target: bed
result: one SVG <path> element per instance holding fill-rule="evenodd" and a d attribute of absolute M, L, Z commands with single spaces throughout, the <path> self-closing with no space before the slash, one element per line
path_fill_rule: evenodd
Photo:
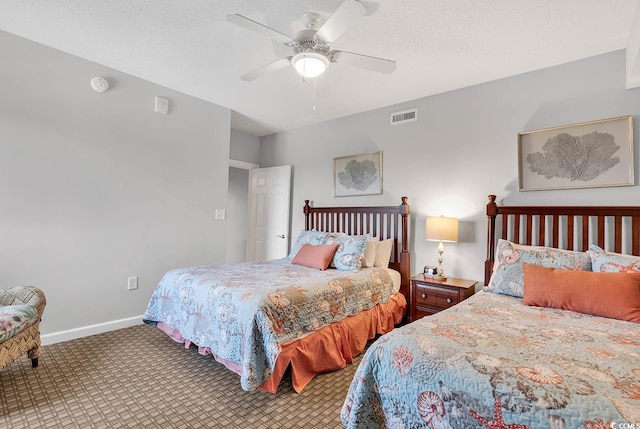
<path fill-rule="evenodd" d="M 443 428 L 632 428 L 640 424 L 640 323 L 640 207 L 598 207 L 500 206 L 491 194 L 487 207 L 487 256 L 484 268 L 484 289 L 458 305 L 434 315 L 417 320 L 379 338 L 367 349 L 356 371 L 341 411 L 341 419 L 344 427 Z"/>
<path fill-rule="evenodd" d="M 151 296 L 143 319 L 145 323 L 163 330 L 169 337 L 187 347 L 196 346 L 201 354 L 211 354 L 219 362 L 240 375 L 240 384 L 244 390 L 261 389 L 275 394 L 286 369 L 290 368 L 293 388 L 299 393 L 318 373 L 342 369 L 362 352 L 371 338 L 390 331 L 403 320 L 406 311 L 410 268 L 410 255 L 408 249 L 409 206 L 404 196 L 400 205 L 367 207 L 313 207 L 307 199 L 304 206 L 305 228 L 298 236 L 287 258 L 260 262 L 188 267 L 171 270 L 164 274 Z"/>

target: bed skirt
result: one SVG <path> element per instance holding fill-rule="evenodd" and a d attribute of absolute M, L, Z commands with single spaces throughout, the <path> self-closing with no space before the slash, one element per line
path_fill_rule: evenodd
<path fill-rule="evenodd" d="M 287 342 L 283 344 L 271 377 L 261 384 L 260 388 L 271 393 L 275 393 L 287 367 L 291 364 L 291 372 L 292 384 L 295 391 L 300 393 L 304 388 L 318 373 L 334 371 L 345 367 L 353 362 L 353 358 L 362 352 L 365 348 L 368 340 L 372 339 L 377 335 L 389 332 L 402 321 L 407 304 L 405 297 L 400 293 L 395 293 L 386 304 L 379 304 L 370 309 L 332 324 L 300 339 Z"/>
<path fill-rule="evenodd" d="M 386 304 L 378 304 L 371 309 L 366 310 L 325 327 L 302 338 L 283 343 L 271 376 L 261 384 L 258 388 L 275 394 L 287 367 L 291 366 L 292 387 L 299 394 L 316 374 L 341 369 L 352 363 L 354 358 L 364 350 L 369 340 L 393 330 L 394 326 L 402 321 L 408 303 L 402 293 L 393 294 Z M 180 332 L 159 321 L 156 326 L 175 341 L 183 344 L 188 348 L 196 345 L 181 336 Z M 203 355 L 210 354 L 229 369 L 240 374 L 241 368 L 236 364 L 218 358 L 209 348 L 198 347 L 199 353 Z"/>

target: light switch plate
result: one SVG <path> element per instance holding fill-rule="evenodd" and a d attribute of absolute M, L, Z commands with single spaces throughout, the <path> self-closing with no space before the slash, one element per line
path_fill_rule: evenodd
<path fill-rule="evenodd" d="M 226 210 L 224 209 L 216 209 L 215 214 L 215 220 L 225 220 L 226 216 Z"/>

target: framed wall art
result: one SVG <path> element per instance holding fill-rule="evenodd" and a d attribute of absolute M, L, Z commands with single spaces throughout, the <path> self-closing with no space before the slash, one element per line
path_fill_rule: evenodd
<path fill-rule="evenodd" d="M 377 152 L 333 158 L 334 188 L 334 197 L 367 195 L 382 194 L 382 151 Z"/>
<path fill-rule="evenodd" d="M 518 133 L 519 191 L 625 186 L 634 185 L 633 149 L 633 133 L 632 115 Z"/>

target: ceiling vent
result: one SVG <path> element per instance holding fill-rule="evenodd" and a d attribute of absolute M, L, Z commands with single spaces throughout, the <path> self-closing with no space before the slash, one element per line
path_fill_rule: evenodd
<path fill-rule="evenodd" d="M 410 109 L 392 113 L 390 115 L 390 125 L 395 125 L 403 123 L 412 122 L 417 120 L 417 108 Z"/>

